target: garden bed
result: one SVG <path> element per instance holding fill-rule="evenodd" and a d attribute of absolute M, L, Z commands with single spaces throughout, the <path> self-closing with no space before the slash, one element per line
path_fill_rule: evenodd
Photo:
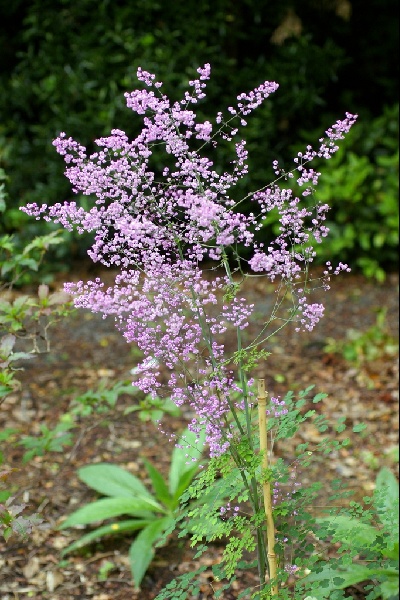
<path fill-rule="evenodd" d="M 172 447 L 165 433 L 181 431 L 193 415 L 184 411 L 180 417 L 166 416 L 162 424 L 163 433 L 151 422 L 142 422 L 134 412 L 125 417 L 122 410 L 136 400 L 125 394 L 112 414 L 82 420 L 73 445 L 61 453 L 50 453 L 34 459 L 25 465 L 21 464 L 23 447 L 9 447 L 4 450 L 7 465 L 20 469 L 13 479 L 31 512 L 40 511 L 45 525 L 35 530 L 26 542 L 13 536 L 7 544 L 0 544 L 0 600 L 20 599 L 69 600 L 152 600 L 165 584 L 178 575 L 191 570 L 202 561 L 210 567 L 202 575 L 201 593 L 197 600 L 211 599 L 221 584 L 213 580 L 211 566 L 219 560 L 223 546 L 213 545 L 209 554 L 195 561 L 188 542 L 172 536 L 166 546 L 158 551 L 138 593 L 133 590 L 127 554 L 130 542 L 127 537 L 102 540 L 79 553 L 62 558 L 59 552 L 80 536 L 78 529 L 58 530 L 61 519 L 86 502 L 93 500 L 96 495 L 77 479 L 76 468 L 94 462 L 111 462 L 123 466 L 139 477 L 144 477 L 143 458 L 148 458 L 163 472 L 167 473 Z M 392 451 L 398 443 L 398 353 L 392 353 L 389 342 L 398 340 L 398 276 L 392 274 L 382 286 L 355 275 L 343 275 L 333 281 L 331 292 L 321 294 L 326 307 L 324 319 L 311 334 L 297 334 L 291 326 L 275 337 L 271 345 L 272 354 L 253 376 L 265 378 L 270 395 L 284 395 L 289 389 L 299 391 L 315 383 L 315 391 L 329 394 L 320 409 L 332 420 L 344 415 L 350 432 L 353 425 L 363 422 L 367 425 L 366 435 L 353 435 L 351 445 L 328 459 L 317 456 L 301 479 L 305 485 L 320 480 L 329 494 L 329 481 L 341 476 L 359 499 L 372 492 L 377 469 L 383 465 L 396 469 Z M 130 371 L 139 360 L 110 321 L 82 310 L 77 312 L 52 328 L 52 351 L 26 363 L 20 378 L 23 384 L 20 392 L 7 397 L 0 408 L 1 429 L 14 426 L 27 435 L 39 433 L 41 424 L 54 425 L 68 409 L 72 399 L 90 389 L 96 389 L 102 379 L 111 384 L 131 377 Z M 270 307 L 273 287 L 250 278 L 245 285 L 245 291 L 255 304 L 260 320 Z M 313 426 L 305 426 L 294 443 L 276 447 L 277 454 L 287 460 L 291 458 L 295 443 L 306 441 L 316 445 L 322 436 Z M 257 584 L 256 579 L 239 572 L 233 588 L 222 596 L 223 600 L 234 600 L 245 587 Z M 343 357 L 343 342 L 350 328 L 360 334 L 353 339 L 353 349 L 358 355 L 358 362 L 350 362 Z M 388 312 L 379 328 L 375 331 L 377 312 L 383 308 Z M 86 279 L 89 275 L 76 269 L 72 277 Z M 352 591 L 355 598 L 363 598 L 362 586 Z M 373 361 L 365 352 L 375 345 Z"/>

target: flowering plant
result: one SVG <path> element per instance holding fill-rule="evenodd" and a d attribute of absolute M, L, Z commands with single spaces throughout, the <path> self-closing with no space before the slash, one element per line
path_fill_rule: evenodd
<path fill-rule="evenodd" d="M 253 417 L 256 402 L 247 373 L 268 355 L 268 339 L 293 320 L 297 331 L 311 331 L 323 315 L 324 307 L 310 299 L 315 287 L 329 288 L 330 275 L 350 270 L 346 264 L 326 265 L 322 278 L 314 279 L 309 270 L 316 255 L 311 242 L 321 243 L 329 231 L 324 224 L 329 206 L 312 199 L 320 174 L 310 165 L 317 159 L 328 159 L 339 149 L 337 144 L 353 126 L 357 115 L 348 114 L 326 131 L 316 150 L 309 146 L 295 157 L 293 170 L 286 170 L 274 160 L 275 181 L 241 198 L 235 198 L 235 184 L 248 174 L 248 156 L 245 140 L 237 137 L 248 116 L 279 88 L 275 82 L 266 82 L 250 92 L 238 95 L 236 105 L 228 107 L 226 115 L 219 111 L 213 121 L 198 122 L 193 108 L 205 95 L 206 82 L 210 77 L 210 65 L 205 64 L 180 100 L 170 101 L 154 75 L 139 68 L 137 75 L 144 88 L 125 94 L 127 106 L 143 118 L 143 129 L 131 142 L 123 131 L 113 129 L 110 136 L 95 140 L 98 150 L 90 155 L 84 147 L 62 132 L 53 144 L 67 164 L 65 173 L 75 192 L 94 197 L 94 203 L 88 211 L 74 201 L 52 206 L 30 204 L 22 210 L 38 219 L 43 218 L 79 232 L 94 232 L 94 242 L 88 253 L 94 262 L 118 269 L 114 285 L 106 289 L 102 280 L 65 284 L 65 290 L 75 296 L 75 305 L 112 317 L 128 342 L 137 344 L 145 358 L 137 367 L 135 385 L 152 396 L 166 394 L 179 406 L 188 405 L 196 415 L 188 427 L 195 433 L 205 432 L 210 458 L 219 461 L 217 470 L 226 472 L 228 455 L 236 468 L 234 479 L 240 476 L 245 488 L 241 500 L 250 504 L 255 517 L 253 534 L 233 509 L 234 523 L 251 547 L 258 546 L 259 592 L 277 594 L 277 570 L 271 564 L 274 540 L 268 533 L 268 545 L 264 539 L 260 486 L 264 487 L 264 500 L 268 521 L 273 528 L 269 505 L 271 473 L 267 460 L 268 450 L 261 442 L 268 425 L 261 426 L 260 454 L 255 453 L 259 443 Z M 279 283 L 270 316 L 266 315 L 256 336 L 244 338 L 255 307 L 240 294 L 242 281 L 255 276 Z M 230 145 L 235 155 L 229 169 L 218 173 L 204 149 L 214 152 L 219 142 Z M 265 240 L 262 235 L 272 213 L 279 215 L 279 233 L 275 239 Z M 229 329 L 236 332 L 237 346 L 230 354 L 223 341 Z M 167 151 L 162 169 L 156 159 L 159 145 Z M 300 187 L 299 197 L 283 184 L 291 179 Z M 277 399 L 270 409 L 286 423 L 285 409 L 278 410 Z M 246 215 L 241 209 L 245 200 L 253 202 L 254 210 Z M 291 414 L 301 423 L 298 406 Z M 251 257 L 244 258 L 240 250 L 245 246 Z M 225 518 L 231 505 L 219 514 Z M 269 571 L 272 587 L 265 577 Z M 306 206 L 302 199 L 312 197 Z"/>

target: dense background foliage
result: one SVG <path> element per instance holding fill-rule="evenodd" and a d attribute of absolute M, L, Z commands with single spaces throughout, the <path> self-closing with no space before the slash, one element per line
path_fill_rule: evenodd
<path fill-rule="evenodd" d="M 289 161 L 297 147 L 316 141 L 323 130 L 347 111 L 360 114 L 358 128 L 335 161 L 326 166 L 319 193 L 333 205 L 332 221 L 336 222 L 327 252 L 361 267 L 367 274 L 382 276 L 382 269 L 392 269 L 397 261 L 398 81 L 397 49 L 398 43 L 397 3 L 393 0 L 278 0 L 215 0 L 172 2 L 157 0 L 135 0 L 127 3 L 116 0 L 0 0 L 1 14 L 0 95 L 0 165 L 7 175 L 8 209 L 3 213 L 0 232 L 31 237 L 49 226 L 26 218 L 17 207 L 28 202 L 61 202 L 70 197 L 69 182 L 63 177 L 63 164 L 50 142 L 62 130 L 90 147 L 94 139 L 116 127 L 134 136 L 141 124 L 125 106 L 123 93 L 138 86 L 135 75 L 138 65 L 157 73 L 169 92 L 176 90 L 177 97 L 198 66 L 210 61 L 213 73 L 203 113 L 209 115 L 232 103 L 238 93 L 251 89 L 266 79 L 279 81 L 280 90 L 250 119 L 246 134 L 251 155 L 251 189 L 272 179 L 271 162 L 274 158 Z M 68 235 L 64 246 L 58 248 L 58 258 L 84 253 L 85 243 Z"/>

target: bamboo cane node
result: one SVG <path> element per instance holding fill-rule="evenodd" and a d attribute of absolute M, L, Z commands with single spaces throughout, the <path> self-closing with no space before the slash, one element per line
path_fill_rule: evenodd
<path fill-rule="evenodd" d="M 267 395 L 265 388 L 265 380 L 263 379 L 259 379 L 258 382 L 258 400 L 261 401 L 263 400 L 266 401 Z"/>

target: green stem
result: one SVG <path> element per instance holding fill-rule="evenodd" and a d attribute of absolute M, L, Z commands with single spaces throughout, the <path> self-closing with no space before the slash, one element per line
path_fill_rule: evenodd
<path fill-rule="evenodd" d="M 239 376 L 241 387 L 243 394 L 244 405 L 245 409 L 246 425 L 248 441 L 252 450 L 253 446 L 251 434 L 251 420 L 250 411 L 248 403 L 248 395 L 247 382 L 244 371 L 241 357 L 242 345 L 242 335 L 241 331 L 238 326 L 236 329 L 237 340 L 238 358 L 238 366 Z M 233 285 L 234 283 L 228 260 L 225 252 L 222 259 L 224 267 L 230 283 Z"/>
<path fill-rule="evenodd" d="M 238 371 L 243 397 L 246 422 L 247 438 L 251 449 L 254 453 L 254 447 L 252 435 L 251 417 L 248 397 L 247 378 L 243 367 L 242 352 L 243 347 L 242 340 L 242 333 L 239 327 L 236 328 L 237 339 Z M 262 527 L 260 525 L 257 529 L 257 546 L 258 566 L 259 578 L 261 586 L 265 584 L 265 579 L 267 560 L 267 554 L 265 542 L 265 538 L 262 531 Z M 252 503 L 254 514 L 258 514 L 260 507 L 260 501 L 258 493 L 258 487 L 256 478 L 252 474 L 249 492 L 252 497 Z M 230 283 L 234 285 L 234 282 L 227 257 L 224 253 L 223 258 L 223 264 Z"/>

